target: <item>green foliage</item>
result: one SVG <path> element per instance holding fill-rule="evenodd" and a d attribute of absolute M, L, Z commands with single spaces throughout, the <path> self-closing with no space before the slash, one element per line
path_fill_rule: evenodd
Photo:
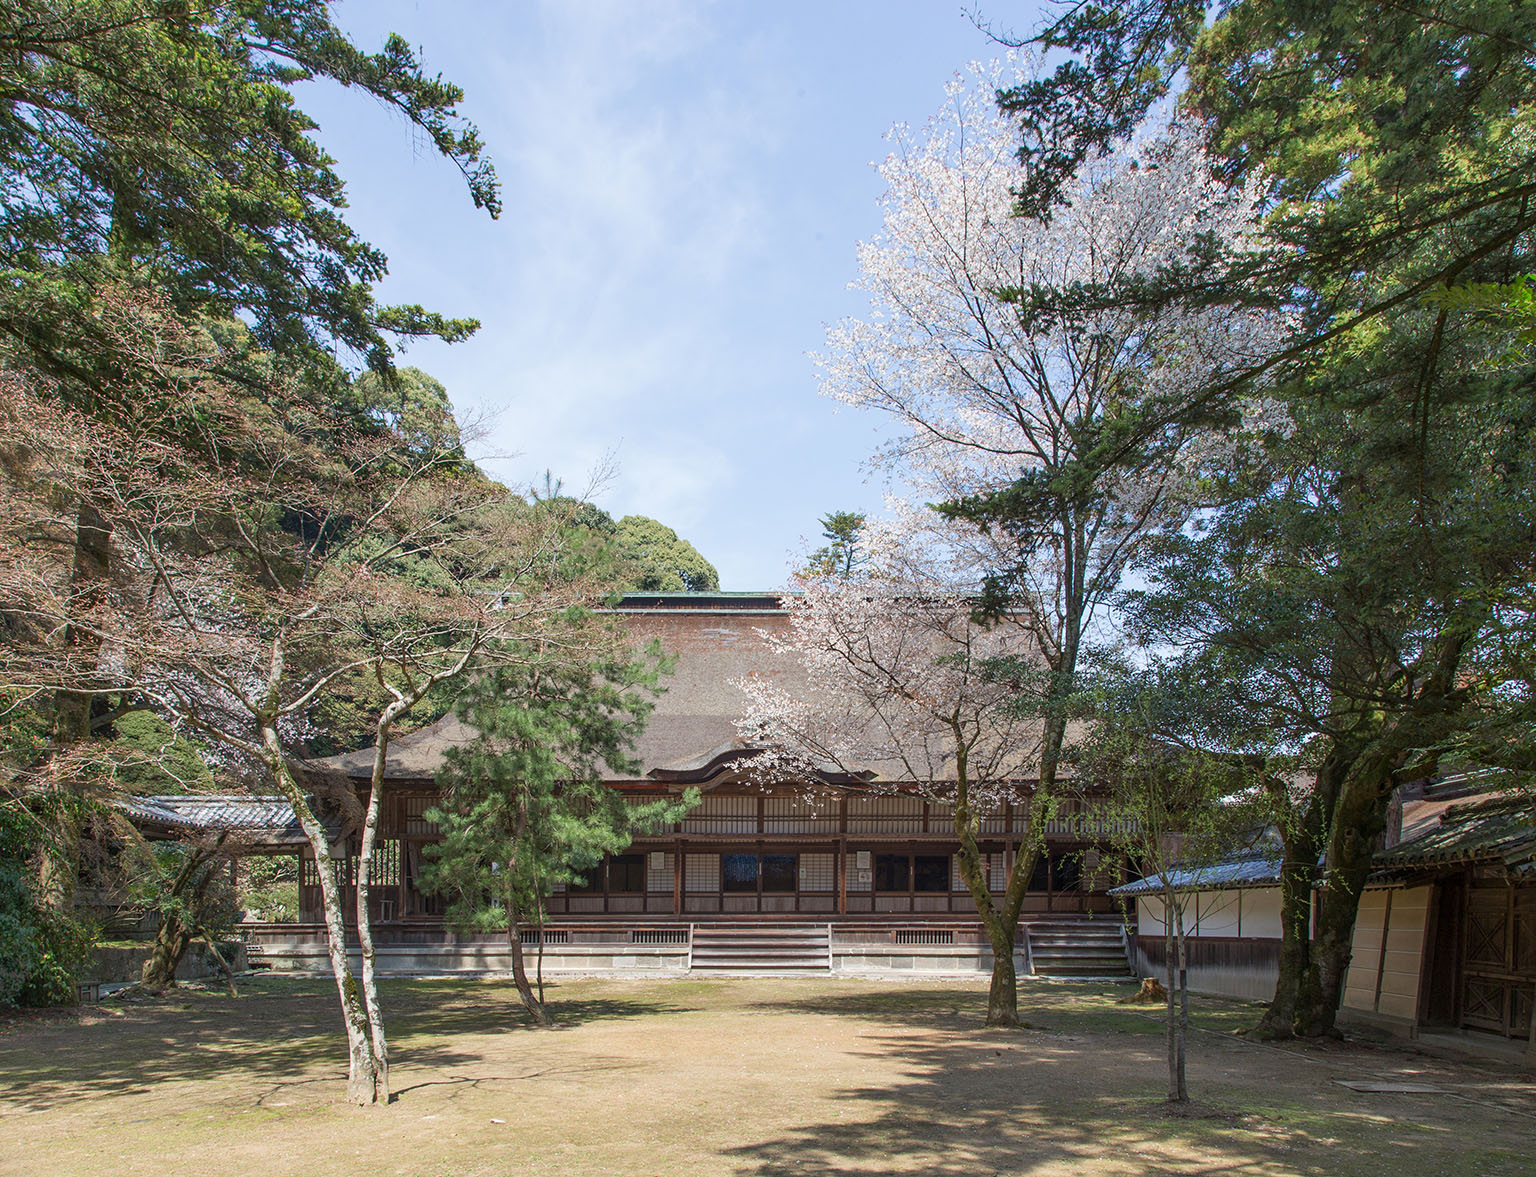
<path fill-rule="evenodd" d="M 555 884 L 580 881 L 607 856 L 623 851 L 634 835 L 678 819 L 697 802 L 697 792 L 633 806 L 603 782 L 607 773 L 637 771 L 631 751 L 649 713 L 665 663 L 654 649 L 636 661 L 623 653 L 586 661 L 531 656 L 526 664 L 502 666 L 470 686 L 458 708 L 479 735 L 468 748 L 452 750 L 439 780 L 445 791 L 442 805 L 430 815 L 442 830 L 443 840 L 430 850 L 422 885 L 449 898 L 447 917 L 452 925 L 467 929 L 503 928 L 510 918 L 531 919 Z M 587 625 L 587 618 L 571 616 L 573 628 Z"/>
<path fill-rule="evenodd" d="M 829 543 L 811 554 L 804 573 L 809 576 L 851 578 L 866 562 L 867 558 L 860 549 L 861 536 L 866 522 L 866 515 L 857 512 L 837 511 L 821 517 L 822 535 Z"/>
<path fill-rule="evenodd" d="M 147 710 L 129 712 L 114 720 L 112 750 L 118 784 L 126 792 L 136 795 L 170 794 L 213 790 L 214 779 L 197 743 L 185 737 L 158 715 Z"/>
<path fill-rule="evenodd" d="M 679 537 L 674 530 L 651 518 L 630 514 L 618 520 L 614 537 L 614 553 L 622 583 L 629 588 L 640 591 L 671 592 L 707 592 L 719 590 L 719 573 L 689 542 Z"/>
<path fill-rule="evenodd" d="M 38 903 L 33 872 L 28 868 L 44 837 L 33 817 L 16 804 L 0 805 L 0 1006 L 45 1006 L 73 1004 L 78 996 L 78 981 L 91 957 L 95 929 L 77 918 L 49 913 Z"/>
<path fill-rule="evenodd" d="M 1074 163 L 1102 144 L 1125 135 L 1160 97 L 1179 87 L 1185 115 L 1205 125 L 1231 183 L 1259 183 L 1270 200 L 1267 248 L 1239 258 L 1224 257 L 1193 235 L 1188 261 L 1156 276 L 1136 276 L 1116 290 L 1054 292 L 1055 306 L 1230 301 L 1298 310 L 1300 322 L 1286 346 L 1196 400 L 1200 409 L 1224 408 L 1258 370 L 1289 371 L 1320 359 L 1331 342 L 1378 318 L 1415 307 L 1421 298 L 1457 300 L 1454 287 L 1501 288 L 1513 294 L 1530 274 L 1529 237 L 1536 224 L 1536 140 L 1530 133 L 1536 102 L 1536 12 L 1530 5 L 1474 0 L 1454 6 L 1381 6 L 1358 0 L 1240 0 L 1214 9 L 1180 0 L 1140 0 L 1116 7 L 1076 6 L 1039 34 L 1040 42 L 1072 53 L 1052 76 L 1004 97 L 1026 124 L 1026 206 L 1036 212 L 1056 202 Z M 1142 434 L 1162 428 L 1167 418 L 1158 414 L 1129 427 Z M 1166 405 L 1166 415 L 1188 414 L 1195 405 Z"/>
<path fill-rule="evenodd" d="M 406 367 L 383 375 L 366 371 L 355 381 L 354 394 L 379 418 L 398 432 L 411 452 L 421 454 L 462 453 L 462 446 L 451 402 L 445 386 L 426 373 L 414 367 Z"/>
<path fill-rule="evenodd" d="M 262 855 L 242 858 L 239 862 L 238 904 L 255 920 L 277 923 L 297 922 L 299 918 L 299 863 L 294 855 Z"/>
<path fill-rule="evenodd" d="M 1200 863 L 1241 847 L 1262 832 L 1268 820 L 1257 785 L 1269 766 L 1263 758 L 1230 753 L 1210 738 L 1221 723 L 1222 684 L 1191 678 L 1175 661 L 1155 661 L 1143 666 L 1101 665 L 1091 687 L 1077 697 L 1078 716 L 1091 725 L 1092 735 L 1076 744 L 1069 755 L 1080 776 L 1105 790 L 1105 798 L 1094 800 L 1117 819 L 1105 837 L 1106 843 L 1124 850 L 1151 869 L 1163 870 L 1177 863 Z"/>
<path fill-rule="evenodd" d="M 228 0 L 198 9 L 139 0 L 21 0 L 0 14 L 0 92 L 0 163 L 6 178 L 0 210 L 0 262 L 11 277 L 1 319 L 45 355 L 59 357 L 58 343 L 39 330 L 48 307 L 61 308 L 97 283 L 102 258 L 146 268 L 183 308 L 247 316 L 261 345 L 289 355 L 334 340 L 359 352 L 378 370 L 390 368 L 389 334 L 460 338 L 474 326 L 411 306 L 377 307 L 370 290 L 387 269 L 384 255 L 358 237 L 342 218 L 344 184 L 312 134 L 316 124 L 294 103 L 293 87 L 320 78 L 357 88 L 405 116 L 436 150 L 461 168 L 476 205 L 499 211 L 495 179 L 475 129 L 457 116 L 460 89 L 425 71 L 408 45 L 395 35 L 371 55 L 353 45 L 332 21 L 324 0 L 282 4 Z"/>
<path fill-rule="evenodd" d="M 129 877 L 126 888 L 129 903 L 157 914 L 163 928 L 177 930 L 187 939 L 205 935 L 214 938 L 232 931 L 238 919 L 235 891 L 228 877 L 229 858 L 223 852 L 224 838 L 214 840 L 139 844 L 132 848 Z"/>
<path fill-rule="evenodd" d="M 601 568 L 603 578 L 609 580 L 616 591 L 675 592 L 708 592 L 720 590 L 718 572 L 695 548 L 672 529 L 649 517 L 633 515 L 617 520 L 596 505 L 562 495 L 560 485 L 546 473 L 547 491 L 537 497 L 537 508 L 561 512 L 571 527 L 585 532 L 592 540 L 585 552 L 581 553 L 583 569 Z"/>

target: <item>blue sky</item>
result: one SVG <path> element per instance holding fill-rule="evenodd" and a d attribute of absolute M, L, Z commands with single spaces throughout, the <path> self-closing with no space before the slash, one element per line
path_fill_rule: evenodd
<path fill-rule="evenodd" d="M 835 509 L 878 509 L 882 487 L 862 470 L 882 423 L 820 399 L 810 353 L 822 347 L 824 325 L 861 309 L 852 292 L 856 244 L 878 230 L 880 183 L 871 166 L 887 152 L 883 135 L 896 122 L 920 123 L 942 103 L 944 82 L 969 62 L 998 52 L 952 2 L 575 0 L 512 3 L 354 0 L 337 6 L 338 21 L 366 48 L 395 30 L 421 49 L 429 66 L 465 88 L 464 113 L 479 125 L 500 176 L 506 210 L 495 223 L 473 209 L 457 174 L 395 116 L 356 94 L 317 85 L 300 96 L 348 181 L 349 221 L 391 258 L 381 297 L 481 319 L 480 333 L 461 345 L 415 344 L 403 359 L 444 381 L 460 411 L 490 418 L 481 464 L 514 487 L 541 479 L 546 468 L 577 490 L 610 453 L 617 471 L 594 499 L 614 515 L 647 514 L 672 526 L 718 566 L 726 590 L 779 587 L 820 515 Z M 1029 27 L 1023 5 L 1003 19 Z"/>

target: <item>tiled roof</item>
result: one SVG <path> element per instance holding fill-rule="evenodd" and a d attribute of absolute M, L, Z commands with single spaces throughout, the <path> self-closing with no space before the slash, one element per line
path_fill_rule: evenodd
<path fill-rule="evenodd" d="M 1377 856 L 1374 865 L 1378 874 L 1395 875 L 1432 866 L 1476 862 L 1498 862 L 1517 875 L 1536 875 L 1536 798 L 1526 794 L 1497 794 L 1465 800 L 1446 809 L 1435 826 Z"/>
<path fill-rule="evenodd" d="M 1278 848 L 1246 852 L 1201 865 L 1174 865 L 1166 875 L 1176 890 L 1199 890 L 1226 889 L 1279 885 L 1282 859 Z M 1132 897 L 1161 892 L 1165 885 L 1163 875 L 1153 875 L 1111 889 L 1108 894 L 1120 897 Z"/>
<path fill-rule="evenodd" d="M 1515 876 L 1536 877 L 1536 798 L 1527 793 L 1472 797 L 1455 802 L 1433 816 L 1439 819 L 1406 841 L 1375 856 L 1371 879 L 1380 883 L 1437 867 L 1470 863 L 1498 863 Z M 1261 851 L 1246 851 L 1203 865 L 1175 865 L 1168 873 L 1174 887 L 1180 890 L 1278 886 L 1282 861 L 1278 848 Z M 1151 876 L 1111 889 L 1110 895 L 1129 897 L 1157 893 L 1163 889 L 1162 876 Z"/>
<path fill-rule="evenodd" d="M 136 824 L 190 832 L 201 831 L 227 831 L 233 833 L 260 833 L 263 841 L 302 841 L 304 836 L 291 804 L 281 797 L 219 794 L 138 796 L 120 801 L 117 807 Z"/>

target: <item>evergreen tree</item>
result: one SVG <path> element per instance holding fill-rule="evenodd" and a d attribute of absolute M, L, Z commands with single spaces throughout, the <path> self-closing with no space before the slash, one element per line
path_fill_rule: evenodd
<path fill-rule="evenodd" d="M 487 673 L 466 690 L 458 711 L 479 734 L 467 748 L 450 750 L 446 769 L 439 776 L 445 799 L 428 817 L 439 825 L 444 839 L 430 851 L 423 885 L 450 898 L 446 914 L 449 924 L 463 931 L 506 929 L 516 985 L 525 1008 L 540 1024 L 551 1025 L 551 1016 L 528 980 L 518 926 L 543 925 L 544 901 L 555 885 L 586 881 L 608 856 L 624 851 L 633 836 L 679 820 L 699 800 L 695 789 L 678 798 L 632 804 L 604 782 L 605 772 L 635 772 L 639 767 L 631 751 L 652 707 L 665 664 L 655 649 L 633 658 L 620 643 L 585 657 L 552 644 Z M 572 612 L 572 622 L 585 627 L 591 620 Z"/>
<path fill-rule="evenodd" d="M 867 518 L 863 513 L 839 511 L 827 514 L 820 519 L 822 534 L 828 543 L 811 554 L 805 572 L 807 576 L 852 578 L 865 563 L 868 557 L 861 547 L 861 539 Z"/>
<path fill-rule="evenodd" d="M 1126 133 L 1157 99 L 1171 93 L 1212 144 L 1222 180 L 1260 192 L 1266 216 L 1262 238 L 1239 251 L 1192 231 L 1182 256 L 1128 280 L 1069 285 L 1036 283 L 1005 292 L 1025 317 L 1232 307 L 1273 309 L 1286 334 L 1254 363 L 1134 406 L 1064 473 L 1070 482 L 1136 472 L 1145 441 L 1202 420 L 1224 430 L 1232 443 L 1226 460 L 1207 466 L 1212 512 L 1143 557 L 1154 592 L 1137 601 L 1143 636 L 1181 648 L 1192 671 L 1219 677 L 1235 711 L 1234 745 L 1301 759 L 1311 775 L 1299 795 L 1276 793 L 1276 817 L 1287 836 L 1282 977 L 1262 1029 L 1277 1035 L 1331 1031 L 1370 855 L 1399 773 L 1428 771 L 1439 748 L 1498 745 L 1513 729 L 1496 716 L 1530 706 L 1530 591 L 1536 520 L 1528 441 L 1536 376 L 1529 349 L 1529 280 L 1536 241 L 1531 123 L 1536 86 L 1536 9 L 1494 2 L 1383 8 L 1358 2 L 1242 0 L 1217 8 L 1158 0 L 1111 7 L 1074 6 L 1037 39 L 1070 55 L 1059 69 L 1004 96 L 1025 127 L 1023 212 L 1041 216 L 1063 199 L 1078 168 Z M 1017 502 L 982 503 L 977 522 L 1003 528 L 1046 501 L 1021 481 Z M 1270 401 L 1246 412 L 1238 400 L 1264 375 Z"/>
<path fill-rule="evenodd" d="M 630 515 L 618 519 L 614 539 L 614 553 L 622 581 L 632 590 L 654 592 L 712 592 L 720 589 L 718 570 L 686 540 L 681 538 L 672 528 L 646 516 Z"/>

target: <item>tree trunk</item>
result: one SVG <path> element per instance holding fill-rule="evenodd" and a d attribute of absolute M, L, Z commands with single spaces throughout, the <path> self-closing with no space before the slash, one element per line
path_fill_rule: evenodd
<path fill-rule="evenodd" d="M 536 910 L 538 940 L 537 944 L 536 969 L 537 997 L 541 1005 L 545 1004 L 544 961 L 546 943 L 545 926 L 545 916 L 542 900 L 543 895 L 542 883 Z"/>
<path fill-rule="evenodd" d="M 274 723 L 262 721 L 262 737 L 268 760 L 267 766 L 284 797 L 290 802 L 315 856 L 327 937 L 328 955 L 337 987 L 348 1045 L 349 1062 L 347 1100 L 366 1107 L 379 1101 L 378 1068 L 372 1047 L 373 1037 L 368 1013 L 358 985 L 350 970 L 342 899 L 326 832 L 290 773 Z"/>
<path fill-rule="evenodd" d="M 1282 936 L 1276 989 L 1270 1004 L 1254 1029 L 1255 1036 L 1265 1039 L 1288 1039 L 1294 1036 L 1298 1009 L 1302 1003 L 1310 972 L 1310 928 L 1316 856 L 1312 841 L 1308 840 L 1304 847 L 1288 845 L 1281 870 L 1281 918 Z"/>
<path fill-rule="evenodd" d="M 524 1007 L 540 1026 L 549 1027 L 554 1024 L 546 1006 L 535 995 L 527 974 L 518 926 L 518 914 L 516 904 L 509 898 L 508 903 L 508 940 L 513 966 L 514 982 Z"/>
<path fill-rule="evenodd" d="M 204 917 L 202 910 L 208 891 L 215 879 L 214 861 L 229 835 L 223 831 L 210 847 L 188 847 L 186 860 L 172 882 L 167 904 L 149 956 L 141 970 L 141 985 L 152 991 L 157 992 L 176 986 L 175 974 Z"/>
<path fill-rule="evenodd" d="M 1340 788 L 1324 862 L 1324 884 L 1319 893 L 1317 919 L 1311 947 L 1311 985 L 1303 991 L 1296 1021 L 1298 1035 L 1313 1037 L 1334 1034 L 1337 1013 L 1352 952 L 1353 935 L 1361 896 L 1370 871 L 1378 837 L 1384 828 L 1394 774 L 1402 758 L 1391 741 L 1378 741 L 1355 759 Z"/>
<path fill-rule="evenodd" d="M 999 920 L 986 927 L 994 958 L 988 997 L 986 1026 L 1015 1027 L 1019 1025 L 1017 994 L 1017 977 L 1013 954 L 1014 936 L 1011 929 L 1003 928 Z"/>
<path fill-rule="evenodd" d="M 176 985 L 175 973 L 192 941 L 192 933 L 178 917 L 167 916 L 162 922 L 156 934 L 149 957 L 144 963 L 141 970 L 141 983 L 144 988 L 157 993 Z"/>
<path fill-rule="evenodd" d="M 81 795 L 72 788 L 55 784 L 50 816 L 51 838 L 43 850 L 38 866 L 39 902 L 44 909 L 55 915 L 68 915 L 73 908 L 80 867 L 80 852 L 84 826 Z"/>
<path fill-rule="evenodd" d="M 1012 958 L 1020 903 L 1010 901 L 1015 890 L 1012 879 L 1001 909 L 994 901 L 977 846 L 965 775 L 965 759 L 962 754 L 957 760 L 957 787 L 954 814 L 955 830 L 960 842 L 958 857 L 961 875 L 972 897 L 994 955 L 986 1020 L 988 1026 L 1014 1027 L 1019 1024 L 1017 993 L 1017 972 Z"/>
<path fill-rule="evenodd" d="M 235 981 L 235 975 L 232 968 L 218 948 L 215 938 L 205 929 L 199 929 L 199 937 L 215 960 L 225 977 L 231 998 L 239 996 Z"/>
<path fill-rule="evenodd" d="M 1175 905 L 1177 963 L 1178 1015 L 1176 1019 L 1175 1067 L 1172 1086 L 1171 1097 L 1174 1102 L 1184 1104 L 1189 1102 L 1186 1065 L 1189 1006 L 1187 948 L 1187 937 L 1184 925 L 1182 900 Z"/>
<path fill-rule="evenodd" d="M 376 728 L 375 760 L 371 778 L 369 795 L 361 830 L 355 895 L 356 923 L 360 947 L 362 995 L 368 1022 L 375 1075 L 375 1099 L 384 1104 L 390 1103 L 388 1049 L 376 979 L 376 952 L 371 923 L 371 867 L 376 844 L 388 750 L 392 728 L 392 718 L 388 709 Z"/>
<path fill-rule="evenodd" d="M 1341 784 L 1356 753 L 1337 740 L 1316 772 L 1310 800 L 1299 818 L 1284 799 L 1285 782 L 1273 781 L 1272 790 L 1277 794 L 1276 815 L 1283 846 L 1281 873 L 1281 922 L 1282 938 L 1276 990 L 1269 1006 L 1253 1030 L 1260 1039 L 1283 1040 L 1296 1036 L 1299 1011 L 1315 1003 L 1315 975 L 1312 968 L 1312 915 L 1319 860 Z"/>
<path fill-rule="evenodd" d="M 82 784 L 67 766 L 52 783 L 52 846 L 45 850 L 39 868 L 39 899 L 46 911 L 66 915 L 72 907 L 79 873 L 81 840 L 84 826 Z M 70 578 L 71 614 L 84 620 L 98 607 L 110 573 L 111 523 L 90 501 L 82 501 L 77 508 L 76 536 Z M 96 696 L 92 691 L 60 689 L 54 693 L 52 730 L 53 756 L 62 757 L 90 738 L 92 712 Z M 95 675 L 101 640 L 96 625 L 71 622 L 64 627 L 63 648 L 70 665 L 65 669 L 66 680 L 79 682 Z"/>

